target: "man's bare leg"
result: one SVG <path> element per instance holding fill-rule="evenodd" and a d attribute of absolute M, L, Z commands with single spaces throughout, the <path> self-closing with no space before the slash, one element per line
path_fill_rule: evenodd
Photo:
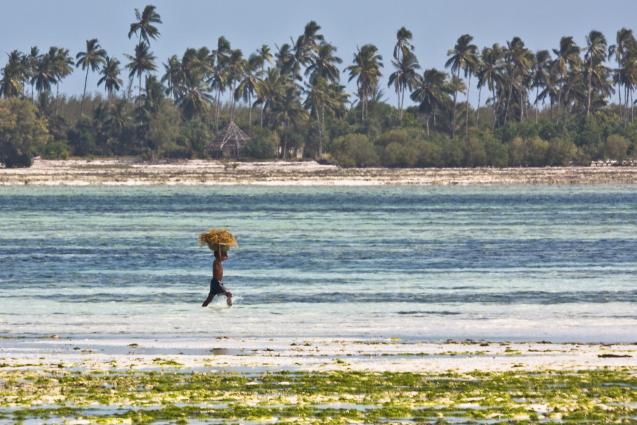
<path fill-rule="evenodd" d="M 211 302 L 214 297 L 215 294 L 211 293 L 210 293 L 204 302 L 203 301 L 202 307 L 206 307 Z"/>

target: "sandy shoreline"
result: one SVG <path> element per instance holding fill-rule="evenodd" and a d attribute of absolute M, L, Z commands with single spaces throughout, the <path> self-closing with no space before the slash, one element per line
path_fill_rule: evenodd
<path fill-rule="evenodd" d="M 537 168 L 476 168 L 414 169 L 362 168 L 345 169 L 330 165 L 322 165 L 312 161 L 302 162 L 229 162 L 194 160 L 155 164 L 135 162 L 131 160 L 36 160 L 32 167 L 21 169 L 0 169 L 0 186 L 38 185 L 57 186 L 112 185 L 132 186 L 139 185 L 323 185 L 359 186 L 378 185 L 523 185 L 546 184 L 560 185 L 637 184 L 637 167 L 559 167 Z"/>
<path fill-rule="evenodd" d="M 325 371 L 346 369 L 355 371 L 380 372 L 415 372 L 539 370 L 551 369 L 572 370 L 612 367 L 626 367 L 637 368 L 637 344 L 585 344 L 577 343 L 457 341 L 437 342 L 421 341 L 402 341 L 396 338 L 387 339 L 275 338 L 244 338 L 223 336 L 215 338 L 154 339 L 134 338 L 112 339 L 43 338 L 35 339 L 7 338 L 0 340 L 0 362 L 7 368 L 53 367 L 59 364 L 66 364 L 76 369 L 99 370 L 112 368 L 114 364 L 119 368 L 145 370 L 158 368 L 158 359 L 176 364 L 187 369 L 200 369 L 208 367 L 229 371 Z"/>

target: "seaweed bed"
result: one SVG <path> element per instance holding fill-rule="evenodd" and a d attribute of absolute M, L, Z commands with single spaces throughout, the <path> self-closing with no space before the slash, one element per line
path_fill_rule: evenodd
<path fill-rule="evenodd" d="M 283 371 L 252 373 L 184 370 L 168 362 L 155 370 L 145 371 L 114 368 L 110 370 L 77 370 L 62 364 L 58 367 L 16 368 L 0 368 L 0 423 L 95 423 L 99 424 L 194 423 L 310 423 L 333 424 L 360 423 L 431 423 L 438 424 L 491 423 L 608 423 L 637 424 L 637 368 L 627 367 L 562 371 L 552 370 L 525 371 L 417 373 L 411 372 L 372 372 L 345 370 L 322 372 L 299 372 Z"/>

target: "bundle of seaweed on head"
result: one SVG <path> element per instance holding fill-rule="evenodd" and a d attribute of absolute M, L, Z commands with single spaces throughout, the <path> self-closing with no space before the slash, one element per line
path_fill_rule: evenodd
<path fill-rule="evenodd" d="M 207 245 L 211 251 L 227 252 L 230 248 L 239 246 L 236 239 L 227 229 L 219 229 L 213 228 L 208 231 L 199 235 L 199 241 L 200 245 Z"/>

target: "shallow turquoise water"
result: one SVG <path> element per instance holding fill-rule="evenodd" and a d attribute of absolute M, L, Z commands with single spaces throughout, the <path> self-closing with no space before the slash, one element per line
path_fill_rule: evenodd
<path fill-rule="evenodd" d="M 135 337 L 252 336 L 398 337 L 431 340 L 454 338 L 577 341 L 636 341 L 637 337 L 637 191 L 634 187 L 600 187 L 299 187 L 215 187 L 59 188 L 22 187 L 0 188 L 0 335 L 9 336 Z M 226 263 L 226 285 L 235 295 L 235 306 L 228 310 L 221 299 L 205 310 L 199 307 L 206 295 L 210 273 L 211 252 L 197 246 L 196 235 L 211 226 L 226 226 L 235 232 L 241 245 Z"/>

